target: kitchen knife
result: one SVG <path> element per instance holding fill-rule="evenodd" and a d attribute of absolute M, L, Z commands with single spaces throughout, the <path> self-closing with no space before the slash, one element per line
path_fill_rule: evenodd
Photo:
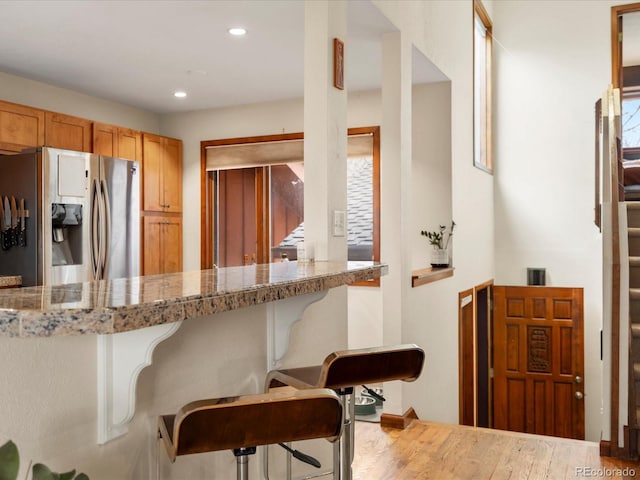
<path fill-rule="evenodd" d="M 2 248 L 7 251 L 12 245 L 13 241 L 12 237 L 11 222 L 11 210 L 8 196 L 4 196 L 4 216 L 3 237 Z"/>
<path fill-rule="evenodd" d="M 11 238 L 13 247 L 18 245 L 18 215 L 17 204 L 15 199 L 12 195 L 11 200 L 11 222 L 12 238 Z"/>
<path fill-rule="evenodd" d="M 18 235 L 18 245 L 23 247 L 26 246 L 26 223 L 27 213 L 25 205 L 25 199 L 21 197 L 20 201 L 19 218 L 20 229 Z"/>
<path fill-rule="evenodd" d="M 4 249 L 5 224 L 5 220 L 3 204 L 1 197 L 0 198 L 0 248 Z"/>

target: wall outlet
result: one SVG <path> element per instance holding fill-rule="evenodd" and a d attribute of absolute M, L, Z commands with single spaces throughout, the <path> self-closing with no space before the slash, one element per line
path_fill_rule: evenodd
<path fill-rule="evenodd" d="M 333 237 L 341 237 L 345 236 L 346 224 L 346 212 L 344 211 L 335 210 L 333 213 Z"/>

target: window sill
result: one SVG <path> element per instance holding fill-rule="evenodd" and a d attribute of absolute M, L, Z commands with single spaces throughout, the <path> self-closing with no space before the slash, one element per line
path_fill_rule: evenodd
<path fill-rule="evenodd" d="M 445 278 L 452 277 L 454 272 L 454 267 L 438 268 L 434 268 L 430 267 L 432 268 L 427 268 L 413 271 L 411 280 L 412 284 L 412 287 L 416 287 L 437 281 Z"/>

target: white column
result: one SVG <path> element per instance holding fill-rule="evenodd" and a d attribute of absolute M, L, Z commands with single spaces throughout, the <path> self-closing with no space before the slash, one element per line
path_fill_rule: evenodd
<path fill-rule="evenodd" d="M 347 92 L 333 87 L 333 39 L 338 38 L 344 42 L 346 38 L 347 20 L 346 2 L 339 0 L 305 0 L 304 90 L 304 146 L 305 180 L 304 203 L 305 240 L 315 244 L 315 256 L 317 260 L 347 260 L 347 241 L 345 224 L 345 236 L 333 236 L 333 212 L 347 212 L 346 162 L 347 148 Z"/>
<path fill-rule="evenodd" d="M 389 265 L 389 274 L 381 279 L 383 304 L 383 343 L 387 345 L 405 343 L 403 336 L 403 324 L 406 320 L 408 309 L 408 290 L 411 286 L 410 278 L 411 274 L 410 255 L 412 232 L 410 228 L 411 170 L 411 143 L 412 139 L 411 118 L 412 68 L 411 43 L 398 32 L 383 35 L 382 50 L 382 114 L 381 137 L 381 260 Z M 400 415 L 405 409 L 402 400 L 402 382 L 392 382 L 384 385 L 386 401 L 384 407 L 385 413 Z"/>

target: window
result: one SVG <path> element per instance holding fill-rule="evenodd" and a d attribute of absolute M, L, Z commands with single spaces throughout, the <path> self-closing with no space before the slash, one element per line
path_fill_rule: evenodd
<path fill-rule="evenodd" d="M 492 23 L 480 0 L 474 0 L 474 125 L 474 165 L 491 173 L 493 169 L 492 148 L 492 111 L 491 107 L 492 79 L 491 71 L 492 57 Z"/>
<path fill-rule="evenodd" d="M 304 174 L 302 134 L 289 134 L 280 136 L 256 137 L 202 142 L 204 191 L 203 226 L 203 268 L 210 268 L 213 263 L 219 266 L 228 266 L 276 261 L 284 255 L 293 260 L 297 257 L 297 242 L 304 238 Z M 379 185 L 379 127 L 349 128 L 347 173 L 348 219 L 348 260 L 380 260 L 379 233 L 380 190 Z"/>
<path fill-rule="evenodd" d="M 640 95 L 636 93 L 632 95 L 625 95 L 622 104 L 622 140 L 624 149 L 640 149 Z"/>

